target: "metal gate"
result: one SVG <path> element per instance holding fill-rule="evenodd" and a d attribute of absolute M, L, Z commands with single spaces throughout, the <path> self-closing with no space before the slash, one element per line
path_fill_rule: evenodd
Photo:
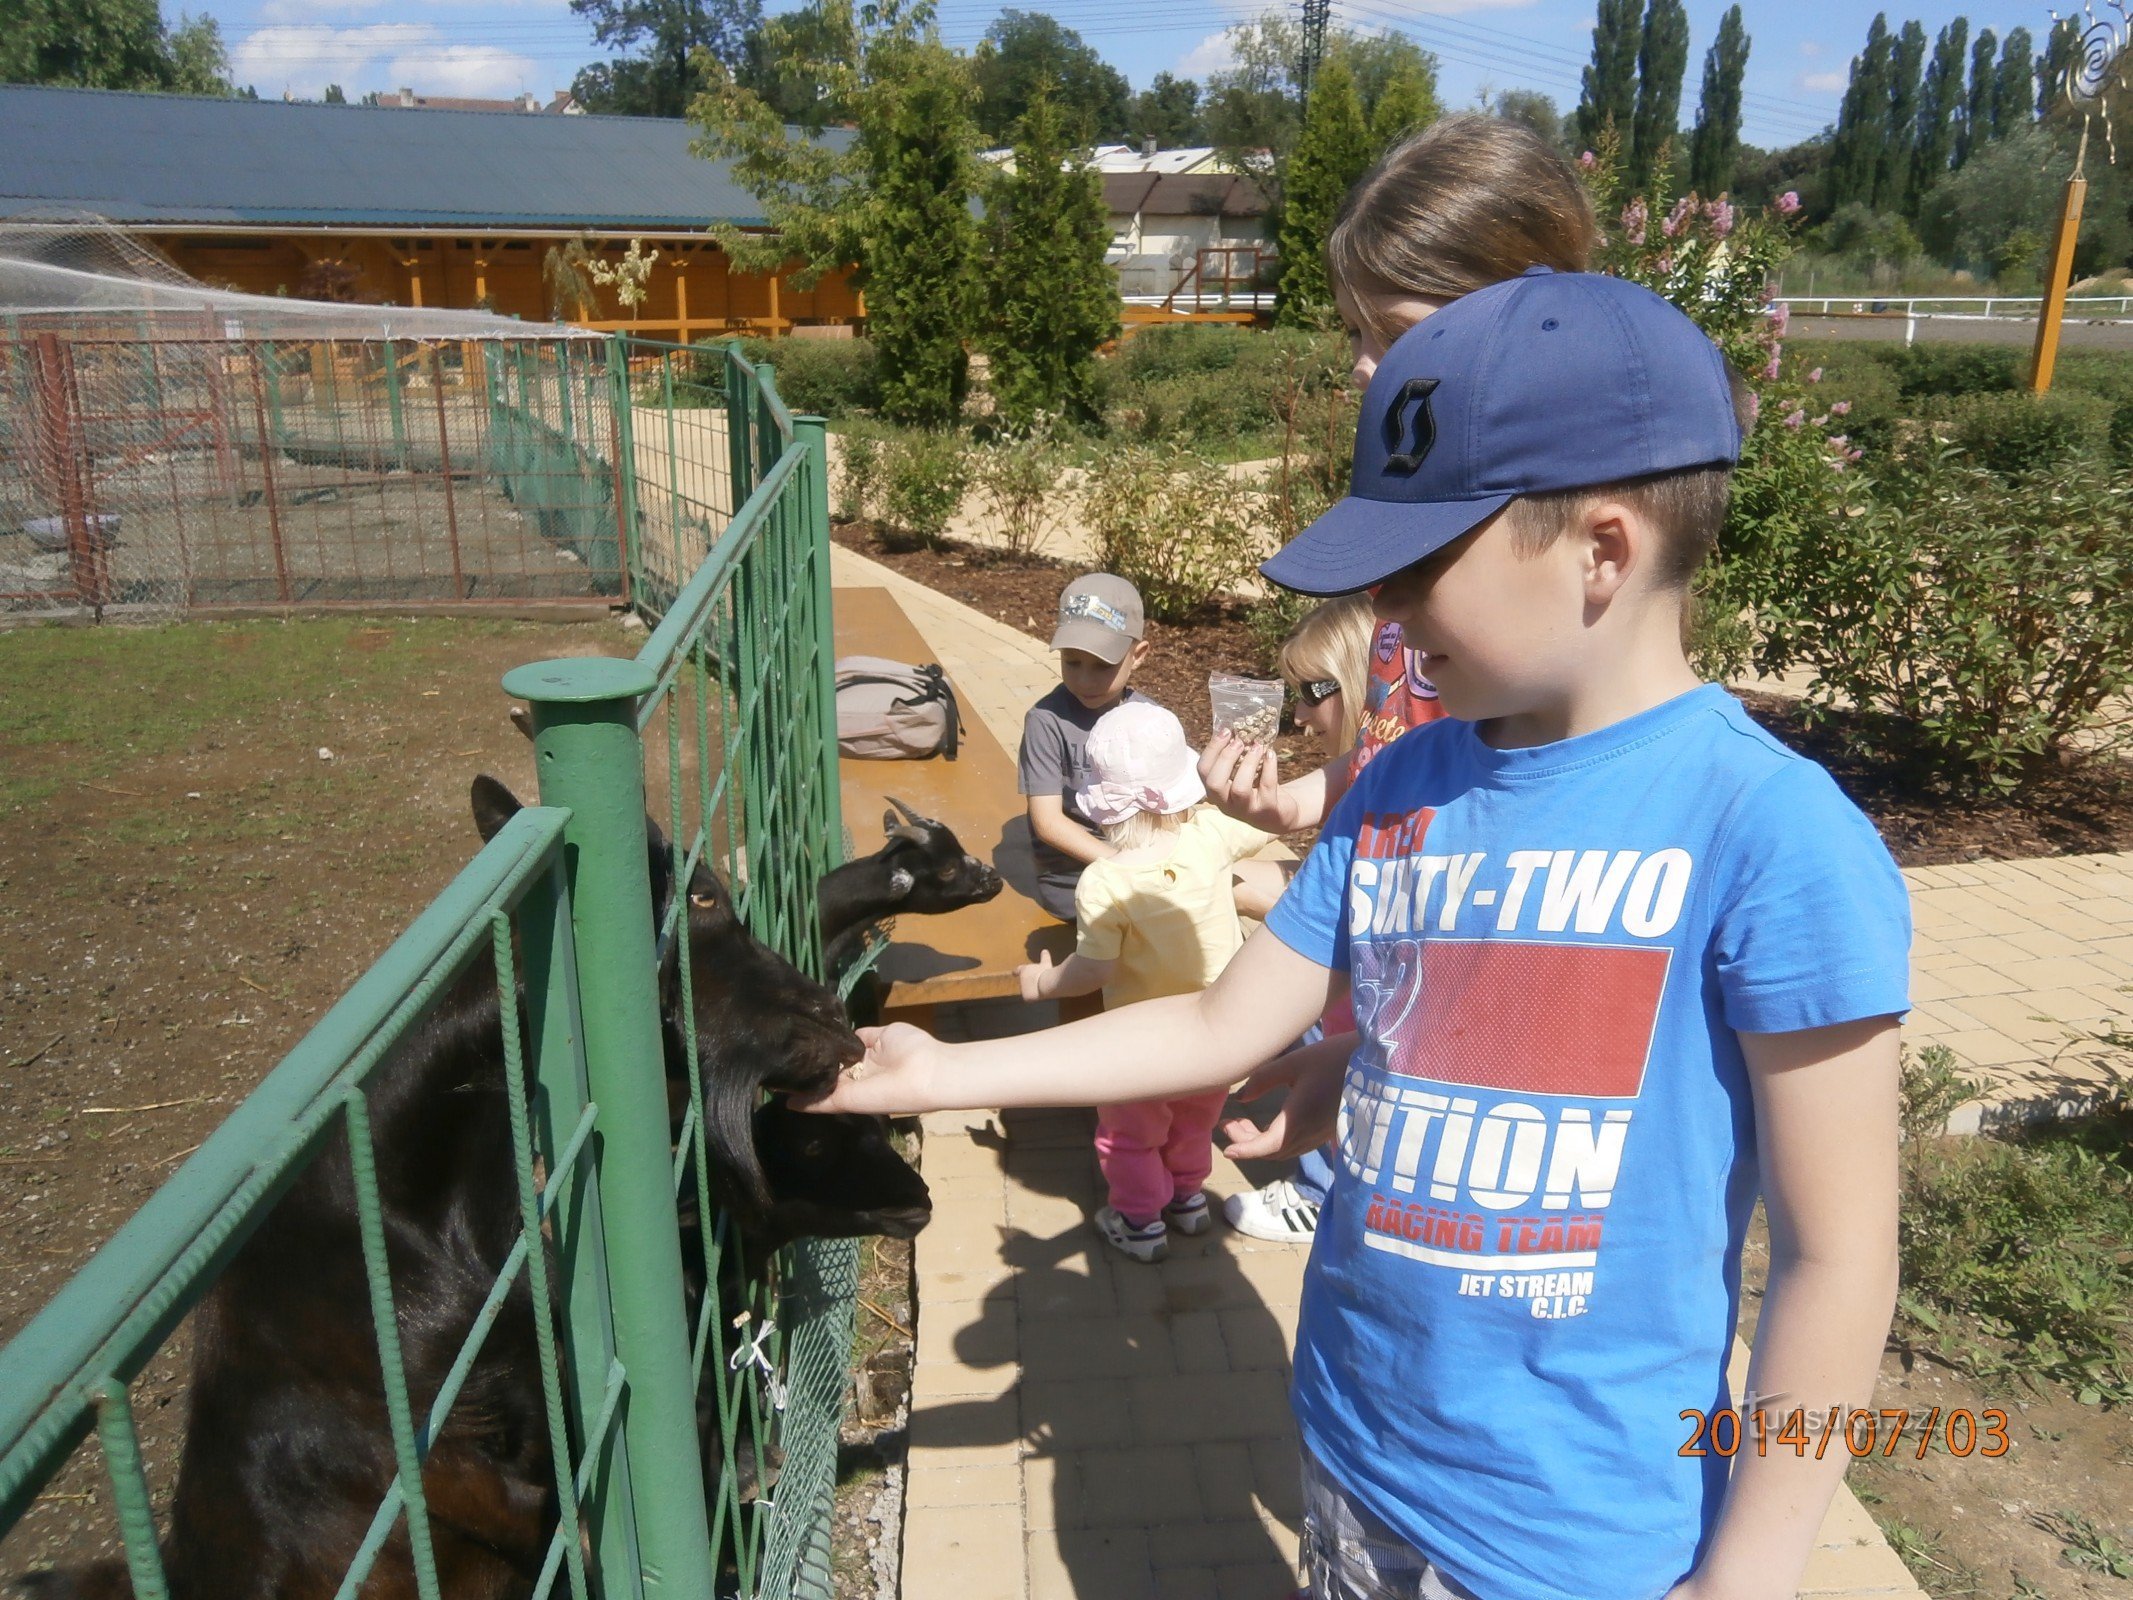
<path fill-rule="evenodd" d="M 398 1470 L 340 1590 L 355 1596 L 392 1534 L 404 1524 L 421 1594 L 438 1595 L 420 1467 L 506 1294 L 525 1276 L 536 1304 L 544 1399 L 560 1510 L 538 1594 L 710 1597 L 724 1556 L 730 1589 L 749 1596 L 827 1596 L 829 1511 L 856 1276 L 855 1241 L 800 1244 L 736 1305 L 719 1300 L 726 1224 L 699 1228 L 706 1288 L 697 1324 L 685 1326 L 675 1189 L 693 1172 L 700 1217 L 711 1218 L 701 1098 L 692 1095 L 678 1149 L 670 1146 L 656 974 L 660 941 L 678 941 L 686 1000 L 686 896 L 659 930 L 647 912 L 645 815 L 649 801 L 676 847 L 679 883 L 698 861 L 720 869 L 748 926 L 804 969 L 820 975 L 814 882 L 841 857 L 831 683 L 826 456 L 821 420 L 790 417 L 763 369 L 728 354 L 718 397 L 729 447 L 719 487 L 669 474 L 657 487 L 671 532 L 653 561 L 637 517 L 638 473 L 621 473 L 627 561 L 658 624 L 635 659 L 538 662 L 510 674 L 505 688 L 532 701 L 542 801 L 517 815 L 0 1356 L 0 1535 L 13 1526 L 77 1443 L 96 1433 L 136 1594 L 150 1600 L 167 1592 L 127 1386 L 304 1167 L 331 1141 L 345 1141 L 354 1173 L 373 1324 Z M 452 1371 L 423 1414 L 408 1393 L 364 1091 L 395 1045 L 484 953 L 496 964 L 521 1235 Z M 700 1390 L 712 1395 L 724 1443 L 706 1484 L 693 1420 Z M 707 548 L 685 583 L 668 581 L 691 521 L 705 525 Z M 621 427 L 679 426 L 672 408 L 633 406 L 620 394 Z M 774 1493 L 759 1489 L 775 1453 L 783 1453 Z"/>

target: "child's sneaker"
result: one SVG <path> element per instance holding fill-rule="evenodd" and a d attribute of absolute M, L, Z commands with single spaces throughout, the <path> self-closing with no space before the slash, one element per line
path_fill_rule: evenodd
<path fill-rule="evenodd" d="M 1308 1244 L 1313 1240 L 1318 1223 L 1319 1205 L 1305 1198 L 1288 1179 L 1278 1179 L 1256 1190 L 1230 1196 L 1224 1202 L 1224 1216 L 1231 1228 L 1251 1238 L 1272 1242 Z"/>
<path fill-rule="evenodd" d="M 1130 1222 L 1114 1207 L 1107 1205 L 1098 1211 L 1094 1220 L 1096 1228 L 1107 1243 L 1122 1253 L 1144 1264 L 1160 1262 L 1167 1257 L 1168 1228 L 1160 1216 L 1145 1224 L 1136 1225 Z"/>
<path fill-rule="evenodd" d="M 1213 1213 L 1206 1194 L 1202 1191 L 1174 1199 L 1164 1210 L 1163 1218 L 1168 1228 L 1186 1236 L 1198 1236 L 1209 1231 L 1213 1224 Z"/>

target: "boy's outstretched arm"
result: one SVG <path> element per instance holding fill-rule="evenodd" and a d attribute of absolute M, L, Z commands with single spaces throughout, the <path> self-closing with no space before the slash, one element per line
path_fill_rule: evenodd
<path fill-rule="evenodd" d="M 1870 1408 L 1897 1287 L 1897 1169 L 1899 1050 L 1897 1019 L 1885 1017 L 1788 1034 L 1740 1035 L 1753 1089 L 1771 1260 L 1767 1290 L 1754 1341 L 1747 1394 L 1740 1399 L 1740 1441 L 1721 1518 L 1704 1558 L 1669 1600 L 1789 1600 L 1795 1593 L 1817 1530 L 1849 1458 L 1843 1431 L 1851 1408 Z M 1806 1449 L 1795 1452 L 1796 1425 L 1780 1444 L 1777 1437 L 1796 1409 L 1804 1414 Z M 1837 1409 L 1831 1448 L 1817 1452 L 1824 1418 Z"/>
<path fill-rule="evenodd" d="M 904 1024 L 860 1031 L 868 1052 L 825 1097 L 804 1105 L 808 1110 L 892 1113 L 1021 1106 L 1077 1106 L 1183 1096 L 1234 1083 L 1261 1065 L 1310 1024 L 1346 982 L 1268 933 L 1249 938 L 1213 985 L 1201 993 L 1147 1001 L 1033 1034 L 961 1044 L 942 1044 L 921 1030 Z"/>

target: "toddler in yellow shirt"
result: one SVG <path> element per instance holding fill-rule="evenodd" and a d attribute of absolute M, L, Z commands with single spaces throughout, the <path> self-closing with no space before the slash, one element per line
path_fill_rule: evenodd
<path fill-rule="evenodd" d="M 1106 1009 L 1206 988 L 1242 944 L 1229 869 L 1264 845 L 1270 836 L 1197 804 L 1206 796 L 1181 725 L 1172 713 L 1147 701 L 1128 701 L 1101 716 L 1088 735 L 1086 751 L 1091 777 L 1076 801 L 1118 853 L 1084 868 L 1076 890 L 1077 947 L 1063 965 L 1052 967 L 1048 956 L 1016 969 L 1025 1001 L 1102 992 Z M 1096 1149 L 1110 1194 L 1094 1223 L 1108 1244 L 1141 1263 L 1164 1259 L 1170 1229 L 1196 1236 L 1213 1225 L 1203 1186 L 1212 1166 L 1212 1133 L 1227 1094 L 1219 1089 L 1184 1098 L 1099 1105 Z"/>

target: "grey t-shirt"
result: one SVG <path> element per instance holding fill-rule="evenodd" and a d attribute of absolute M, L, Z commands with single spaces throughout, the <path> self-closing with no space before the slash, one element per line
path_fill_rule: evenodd
<path fill-rule="evenodd" d="M 1026 714 L 1018 762 L 1018 792 L 1024 796 L 1059 793 L 1066 817 L 1099 838 L 1102 832 L 1080 809 L 1075 796 L 1091 780 L 1085 751 L 1088 734 L 1103 712 L 1089 710 L 1061 684 L 1042 698 Z M 1033 853 L 1038 874 L 1037 901 L 1048 911 L 1066 921 L 1073 921 L 1075 889 L 1083 864 L 1043 841 L 1032 839 Z M 1129 687 L 1117 703 L 1149 700 Z"/>

